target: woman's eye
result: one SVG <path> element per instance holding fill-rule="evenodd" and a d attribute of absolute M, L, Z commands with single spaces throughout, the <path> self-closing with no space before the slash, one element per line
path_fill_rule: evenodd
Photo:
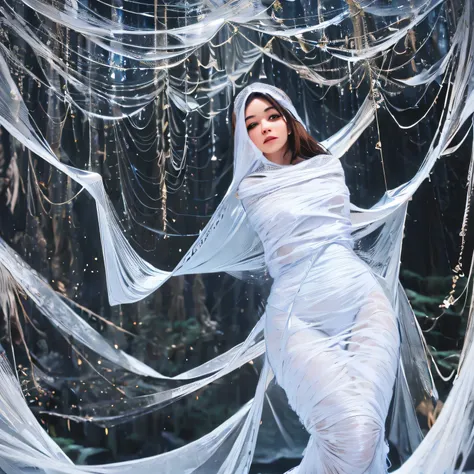
<path fill-rule="evenodd" d="M 279 114 L 273 114 L 269 116 L 269 120 L 276 120 L 282 116 Z M 247 130 L 249 131 L 255 127 L 258 124 L 254 122 L 247 125 Z"/>

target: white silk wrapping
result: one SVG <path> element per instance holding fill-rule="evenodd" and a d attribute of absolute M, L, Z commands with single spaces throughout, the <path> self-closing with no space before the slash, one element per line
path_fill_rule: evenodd
<path fill-rule="evenodd" d="M 19 141 L 87 189 L 96 202 L 106 269 L 109 298 L 112 304 L 140 301 L 173 275 L 215 271 L 246 272 L 260 271 L 267 264 L 275 279 L 265 318 L 261 320 L 244 343 L 210 362 L 175 378 L 183 381 L 182 387 L 129 401 L 130 412 L 139 413 L 167 404 L 222 376 L 265 351 L 261 338 L 264 325 L 268 351 L 254 399 L 228 420 L 206 436 L 175 451 L 140 460 L 100 466 L 75 466 L 44 432 L 29 409 L 6 359 L 0 356 L 0 469 L 9 474 L 39 469 L 51 473 L 93 473 L 154 472 L 229 474 L 247 472 L 252 459 L 266 391 L 274 370 L 291 403 L 312 436 L 298 473 L 313 472 L 314 466 L 332 466 L 346 473 L 348 461 L 378 473 L 385 471 L 386 447 L 382 429 L 395 382 L 395 396 L 390 435 L 409 458 L 398 472 L 442 474 L 454 471 L 458 455 L 468 453 L 472 445 L 470 420 L 474 379 L 472 371 L 462 369 L 437 424 L 416 449 L 421 438 L 414 414 L 414 404 L 435 394 L 424 354 L 422 337 L 398 279 L 399 258 L 407 203 L 436 160 L 449 151 L 450 141 L 474 110 L 472 75 L 473 36 L 463 33 L 474 19 L 468 1 L 453 42 L 451 58 L 458 58 L 446 109 L 446 116 L 419 172 L 407 184 L 388 192 L 370 211 L 353 207 L 349 220 L 347 194 L 340 166 L 337 160 L 372 120 L 372 104 L 370 99 L 344 130 L 324 142 L 332 152 L 332 157 L 317 157 L 288 169 L 262 169 L 268 164 L 248 138 L 242 115 L 246 98 L 254 89 L 270 94 L 300 120 L 293 106 L 279 90 L 259 83 L 246 88 L 236 100 L 237 125 L 234 154 L 234 179 L 223 201 L 201 235 L 173 272 L 162 272 L 137 255 L 123 235 L 99 175 L 61 164 L 30 124 L 27 110 L 2 57 L 0 63 L 0 123 Z M 128 355 L 114 350 L 98 333 L 60 317 L 66 306 L 43 281 L 2 242 L 0 249 L 2 260 L 0 284 L 11 278 L 30 295 L 43 313 L 65 333 L 81 339 L 82 343 L 126 370 L 159 378 L 164 377 Z M 252 202 L 251 173 L 262 173 L 267 192 L 288 200 L 282 208 L 268 206 L 267 201 Z M 463 354 L 463 367 L 468 367 L 473 360 L 471 324 Z M 248 217 L 235 193 L 239 187 L 239 198 L 247 202 Z M 429 73 L 418 80 L 428 82 L 437 75 Z M 298 193 L 312 180 L 319 184 Z M 346 437 L 347 433 L 357 433 L 356 439 Z"/>
<path fill-rule="evenodd" d="M 303 460 L 294 472 L 300 474 L 335 472 L 380 474 L 386 471 L 388 447 L 384 439 L 384 425 L 392 395 L 399 358 L 399 336 L 397 318 L 387 298 L 367 265 L 353 252 L 349 208 L 349 195 L 341 165 L 336 157 L 321 155 L 292 166 L 275 166 L 270 163 L 243 180 L 239 188 L 239 193 L 250 220 L 263 242 L 267 265 L 274 280 L 266 309 L 265 338 L 268 358 L 279 383 L 285 390 L 290 403 L 311 435 Z"/>

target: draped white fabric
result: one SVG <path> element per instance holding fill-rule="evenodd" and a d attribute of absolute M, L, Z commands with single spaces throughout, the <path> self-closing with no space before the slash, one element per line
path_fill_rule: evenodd
<path fill-rule="evenodd" d="M 303 460 L 294 473 L 338 472 L 343 473 L 356 472 L 379 473 L 386 472 L 386 456 L 389 451 L 384 439 L 384 427 L 397 371 L 400 341 L 396 316 L 388 299 L 367 266 L 352 251 L 351 225 L 349 213 L 349 197 L 341 165 L 336 157 L 321 155 L 292 166 L 265 165 L 267 169 L 253 173 L 242 181 L 238 191 L 249 218 L 263 242 L 267 265 L 274 280 L 266 309 L 265 338 L 268 358 L 279 383 L 286 391 L 290 403 L 311 435 Z"/>

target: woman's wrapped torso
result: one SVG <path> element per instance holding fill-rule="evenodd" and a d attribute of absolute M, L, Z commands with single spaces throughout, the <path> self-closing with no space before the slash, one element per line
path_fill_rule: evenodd
<path fill-rule="evenodd" d="M 352 226 L 350 221 L 349 192 L 345 182 L 343 169 L 338 159 L 328 155 L 320 155 L 295 165 L 283 166 L 268 164 L 245 178 L 239 187 L 238 194 L 246 211 L 249 221 L 261 239 L 264 249 L 266 263 L 273 282 L 266 309 L 266 338 L 269 357 L 278 379 L 278 371 L 275 358 L 279 353 L 283 335 L 289 324 L 293 326 L 310 327 L 322 335 L 340 342 L 351 328 L 358 312 L 372 291 L 382 291 L 369 266 L 358 257 L 353 250 Z"/>
<path fill-rule="evenodd" d="M 352 248 L 351 226 L 349 206 L 349 192 L 345 183 L 343 170 L 339 160 L 329 155 L 320 155 L 295 165 L 283 166 L 270 163 L 245 178 L 239 186 L 238 194 L 243 204 L 250 222 L 263 243 L 266 263 L 271 276 L 275 279 L 300 260 L 313 255 L 318 248 L 337 242 L 349 248 Z"/>

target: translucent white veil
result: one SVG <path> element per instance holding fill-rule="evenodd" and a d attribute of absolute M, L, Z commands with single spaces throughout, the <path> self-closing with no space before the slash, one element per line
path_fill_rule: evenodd
<path fill-rule="evenodd" d="M 458 58 L 470 58 L 469 62 L 460 60 L 452 82 L 446 119 L 419 171 L 408 183 L 387 192 L 377 204 L 368 210 L 352 207 L 352 218 L 357 252 L 376 273 L 399 315 L 402 338 L 401 364 L 396 386 L 389 434 L 404 458 L 411 456 L 399 471 L 405 473 L 429 472 L 433 474 L 453 472 L 459 455 L 468 453 L 472 445 L 472 401 L 474 373 L 468 370 L 461 371 L 438 421 L 420 446 L 421 434 L 416 419 L 415 408 L 419 403 L 436 397 L 424 348 L 423 338 L 406 297 L 398 282 L 400 256 L 407 203 L 439 157 L 448 153 L 450 141 L 474 109 L 472 62 L 474 43 L 472 36 L 460 33 L 463 22 L 473 22 L 473 16 L 468 2 L 458 31 L 453 41 L 453 50 Z M 259 272 L 264 266 L 261 243 L 249 225 L 240 202 L 235 195 L 239 181 L 260 164 L 259 153 L 249 139 L 242 118 L 244 103 L 252 91 L 268 93 L 303 123 L 287 97 L 279 90 L 264 84 L 252 84 L 240 93 L 234 106 L 237 118 L 234 151 L 234 178 L 220 205 L 196 241 L 173 271 L 166 272 L 156 268 L 135 252 L 124 236 L 99 174 L 83 171 L 60 162 L 46 142 L 36 132 L 30 122 L 27 109 L 2 57 L 0 57 L 0 123 L 13 136 L 39 156 L 83 186 L 95 200 L 97 211 L 106 271 L 108 293 L 111 304 L 128 303 L 141 300 L 174 275 L 224 271 L 236 274 Z M 15 474 L 35 468 L 54 473 L 124 473 L 133 471 L 143 473 L 168 472 L 201 474 L 246 472 L 252 460 L 267 388 L 273 378 L 268 364 L 264 362 L 254 399 L 243 406 L 236 414 L 203 438 L 168 453 L 134 461 L 97 466 L 75 466 L 42 429 L 27 406 L 18 383 L 5 357 L 0 356 L 0 469 Z M 20 286 L 59 331 L 78 340 L 87 347 L 126 371 L 159 379 L 169 379 L 123 351 L 115 349 L 97 332 L 79 317 L 5 242 L 0 241 L 0 288 L 6 295 L 10 294 L 12 285 Z M 261 319 L 244 342 L 203 365 L 172 378 L 182 382 L 179 387 L 128 400 L 113 417 L 97 412 L 94 422 L 106 424 L 158 408 L 197 390 L 263 354 L 265 350 Z M 337 157 L 341 157 L 373 119 L 374 102 L 368 98 L 353 120 L 335 135 L 322 143 Z M 473 357 L 471 326 L 467 333 L 462 367 L 469 367 Z M 281 406 L 281 392 L 277 392 L 274 406 Z M 430 76 L 417 78 L 427 82 L 434 79 Z M 78 422 L 86 420 L 77 415 Z"/>

